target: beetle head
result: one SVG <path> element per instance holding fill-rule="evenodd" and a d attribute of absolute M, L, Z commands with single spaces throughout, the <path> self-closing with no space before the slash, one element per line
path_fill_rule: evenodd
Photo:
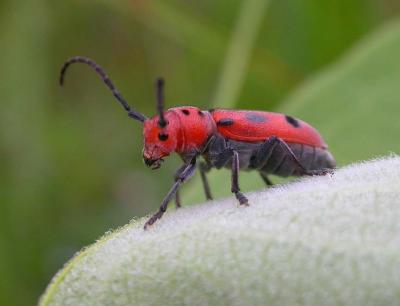
<path fill-rule="evenodd" d="M 157 169 L 160 167 L 164 157 L 168 156 L 170 153 L 175 151 L 177 147 L 178 133 L 179 131 L 177 126 L 178 122 L 175 113 L 166 111 L 163 117 L 166 122 L 165 127 L 160 127 L 159 123 L 160 119 L 159 115 L 145 121 L 143 132 L 144 142 L 143 157 L 145 164 L 153 169 Z"/>
<path fill-rule="evenodd" d="M 143 157 L 145 164 L 153 169 L 157 169 L 160 167 L 164 157 L 168 156 L 170 153 L 175 151 L 178 145 L 179 134 L 179 120 L 174 112 L 169 111 L 165 112 L 164 109 L 164 80 L 160 77 L 156 82 L 157 104 L 157 109 L 158 115 L 150 119 L 145 120 L 143 132 L 144 142 Z"/>

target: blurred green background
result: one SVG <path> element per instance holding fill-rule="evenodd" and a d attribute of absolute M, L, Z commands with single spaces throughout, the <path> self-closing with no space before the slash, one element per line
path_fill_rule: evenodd
<path fill-rule="evenodd" d="M 166 80 L 166 99 L 169 106 L 186 104 L 206 108 L 219 106 L 280 111 L 284 110 L 307 120 L 321 130 L 341 164 L 393 151 L 399 151 L 399 145 L 390 149 L 390 139 L 380 146 L 379 122 L 374 121 L 373 112 L 357 121 L 350 104 L 341 110 L 351 114 L 346 118 L 341 116 L 334 99 L 319 98 L 306 107 L 301 98 L 292 91 L 326 68 L 330 67 L 359 41 L 387 22 L 400 17 L 400 2 L 391 0 L 349 0 L 329 1 L 297 0 L 264 2 L 259 0 L 243 1 L 232 0 L 210 1 L 43 1 L 1 0 L 0 5 L 0 217 L 0 305 L 33 305 L 51 278 L 73 254 L 108 230 L 126 224 L 131 218 L 145 215 L 156 209 L 172 181 L 171 176 L 180 163 L 177 157 L 172 157 L 156 172 L 148 170 L 141 161 L 141 125 L 129 119 L 94 72 L 84 65 L 72 66 L 67 76 L 65 89 L 57 84 L 59 70 L 64 60 L 71 56 L 80 55 L 91 57 L 104 67 L 124 96 L 135 107 L 148 115 L 154 114 L 154 79 L 162 74 Z M 352 131 L 351 125 L 366 124 L 376 126 L 377 136 Z M 360 71 L 361 75 L 371 76 L 386 73 L 378 62 L 373 71 Z M 250 186 L 261 186 L 259 180 L 252 177 L 245 182 Z M 360 80 L 354 77 L 351 82 L 343 81 L 351 96 L 351 84 Z M 325 118 L 345 129 L 331 129 Z M 348 139 L 347 135 L 359 139 L 365 148 Z M 198 190 L 196 183 L 187 190 Z M 389 111 L 396 118 L 394 111 L 392 107 Z M 338 92 L 331 88 L 332 96 Z"/>

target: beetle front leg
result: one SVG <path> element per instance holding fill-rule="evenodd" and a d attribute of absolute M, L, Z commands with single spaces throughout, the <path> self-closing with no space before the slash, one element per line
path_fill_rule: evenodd
<path fill-rule="evenodd" d="M 211 168 L 209 165 L 202 161 L 201 163 L 200 161 L 199 167 L 201 178 L 204 190 L 205 195 L 207 200 L 212 200 L 213 198 L 210 189 L 206 174 Z M 176 208 L 180 208 L 181 206 L 181 200 L 179 192 L 179 190 L 177 190 L 175 196 L 175 202 Z M 185 167 L 185 165 L 178 169 L 174 176 L 175 181 L 177 181 L 177 179 L 182 171 Z"/>
<path fill-rule="evenodd" d="M 156 213 L 145 223 L 144 228 L 145 230 L 159 219 L 160 219 L 167 209 L 168 205 L 168 204 L 175 195 L 181 184 L 185 182 L 193 175 L 196 168 L 196 159 L 194 158 L 189 164 L 185 165 L 184 169 L 180 172 L 179 176 L 173 185 L 168 193 L 163 200 L 158 212 Z"/>
<path fill-rule="evenodd" d="M 231 192 L 235 194 L 236 197 L 240 204 L 241 205 L 249 206 L 248 205 L 248 200 L 240 191 L 238 180 L 239 166 L 239 156 L 238 152 L 234 151 L 233 152 L 232 164 L 231 185 Z"/>

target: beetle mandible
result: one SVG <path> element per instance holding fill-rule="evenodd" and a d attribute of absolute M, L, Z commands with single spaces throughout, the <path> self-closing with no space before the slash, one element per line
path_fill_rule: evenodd
<path fill-rule="evenodd" d="M 61 70 L 59 85 L 63 85 L 66 71 L 69 66 L 74 63 L 83 63 L 88 65 L 96 71 L 131 118 L 142 123 L 144 140 L 143 157 L 145 164 L 152 169 L 159 169 L 164 158 L 175 151 L 183 159 L 183 165 L 176 171 L 173 185 L 163 200 L 159 209 L 144 225 L 144 230 L 162 217 L 166 210 L 169 202 L 175 197 L 177 207 L 180 207 L 178 188 L 193 175 L 197 167 L 199 168 L 206 197 L 209 201 L 212 197 L 206 175 L 211 168 L 219 169 L 223 167 L 231 168 L 231 190 L 241 205 L 248 206 L 248 199 L 240 190 L 238 180 L 239 170 L 256 170 L 267 185 L 273 185 L 267 176 L 271 174 L 282 176 L 324 175 L 332 172 L 336 163 L 326 144 L 318 132 L 311 126 L 305 122 L 287 115 L 272 112 L 241 110 L 213 109 L 205 111 L 193 106 L 181 106 L 164 110 L 164 81 L 160 77 L 156 83 L 157 105 L 157 115 L 150 118 L 132 108 L 126 101 L 102 68 L 92 60 L 85 57 L 77 56 L 71 58 L 65 62 Z M 197 162 L 201 156 L 203 161 Z"/>

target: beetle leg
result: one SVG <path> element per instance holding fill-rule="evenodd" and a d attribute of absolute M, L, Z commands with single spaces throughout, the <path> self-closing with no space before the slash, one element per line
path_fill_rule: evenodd
<path fill-rule="evenodd" d="M 206 175 L 206 174 L 211 168 L 209 165 L 202 161 L 203 162 L 200 162 L 199 168 L 201 176 L 201 179 L 202 181 L 205 194 L 207 200 L 211 200 L 213 199 L 211 193 L 208 181 Z"/>
<path fill-rule="evenodd" d="M 267 186 L 273 186 L 273 184 L 266 174 L 262 173 L 264 172 L 259 172 L 260 175 L 263 180 Z"/>
<path fill-rule="evenodd" d="M 230 148 L 226 148 L 221 152 L 219 153 L 216 159 L 213 164 L 214 167 L 218 169 L 219 169 L 225 166 L 232 157 L 233 155 L 233 150 Z"/>
<path fill-rule="evenodd" d="M 280 139 L 274 136 L 271 136 L 262 144 L 257 153 L 256 158 L 256 167 L 257 169 L 261 169 L 266 165 L 272 154 L 277 145 L 280 143 Z M 265 178 L 261 175 L 264 181 L 265 181 Z M 269 184 L 266 182 L 267 185 L 271 185 Z"/>
<path fill-rule="evenodd" d="M 307 170 L 307 173 L 306 171 L 305 175 L 312 176 L 321 176 L 329 174 L 333 175 L 332 174 L 334 173 L 334 169 L 327 168 L 323 168 L 321 169 L 311 170 Z"/>
<path fill-rule="evenodd" d="M 275 142 L 280 143 L 285 150 L 287 150 L 287 151 L 292 158 L 301 174 L 304 175 L 312 176 L 317 175 L 325 175 L 329 173 L 332 173 L 334 171 L 331 169 L 326 169 L 328 168 L 310 170 L 306 169 L 301 163 L 297 157 L 287 143 L 283 140 L 277 137 L 273 136 L 266 142 L 270 141 L 271 138 L 273 142 Z M 272 150 L 271 149 L 270 155 L 272 154 Z"/>
<path fill-rule="evenodd" d="M 240 191 L 238 180 L 239 164 L 239 156 L 238 152 L 233 150 L 232 166 L 231 183 L 231 192 L 235 194 L 236 197 L 240 204 L 241 205 L 249 206 L 248 201 L 248 200 Z"/>
<path fill-rule="evenodd" d="M 297 157 L 293 152 L 292 150 L 285 141 L 279 138 L 277 138 L 285 150 L 287 150 L 292 159 L 295 163 L 299 170 L 301 174 L 306 175 L 308 175 L 309 171 L 303 166 Z"/>
<path fill-rule="evenodd" d="M 145 223 L 144 228 L 145 230 L 155 222 L 162 217 L 162 216 L 165 212 L 167 208 L 168 204 L 175 195 L 181 184 L 185 182 L 194 174 L 196 167 L 196 159 L 194 158 L 189 164 L 185 165 L 184 169 L 179 174 L 179 175 L 170 190 L 165 197 L 162 202 L 158 212 L 156 213 Z"/>
<path fill-rule="evenodd" d="M 176 209 L 180 208 L 182 206 L 181 204 L 181 200 L 179 192 L 179 190 L 177 190 L 175 196 L 175 203 Z"/>
<path fill-rule="evenodd" d="M 212 200 L 213 198 L 211 194 L 211 193 L 208 181 L 206 175 L 207 172 L 211 169 L 209 165 L 208 166 L 205 162 L 201 162 L 199 166 L 200 173 L 203 186 L 205 194 L 207 200 Z M 176 208 L 180 208 L 181 206 L 181 201 L 179 193 L 179 190 L 177 190 L 175 196 L 175 202 Z M 174 178 L 176 182 L 179 176 L 180 172 L 185 168 L 185 164 L 183 167 L 179 168 L 174 177 Z"/>
<path fill-rule="evenodd" d="M 174 182 L 176 182 L 179 178 L 181 174 L 185 169 L 187 165 L 188 164 L 185 164 L 179 168 L 178 169 L 175 173 L 174 176 Z M 176 208 L 180 208 L 181 206 L 181 201 L 179 193 L 179 190 L 177 190 L 175 196 L 175 202 Z"/>

